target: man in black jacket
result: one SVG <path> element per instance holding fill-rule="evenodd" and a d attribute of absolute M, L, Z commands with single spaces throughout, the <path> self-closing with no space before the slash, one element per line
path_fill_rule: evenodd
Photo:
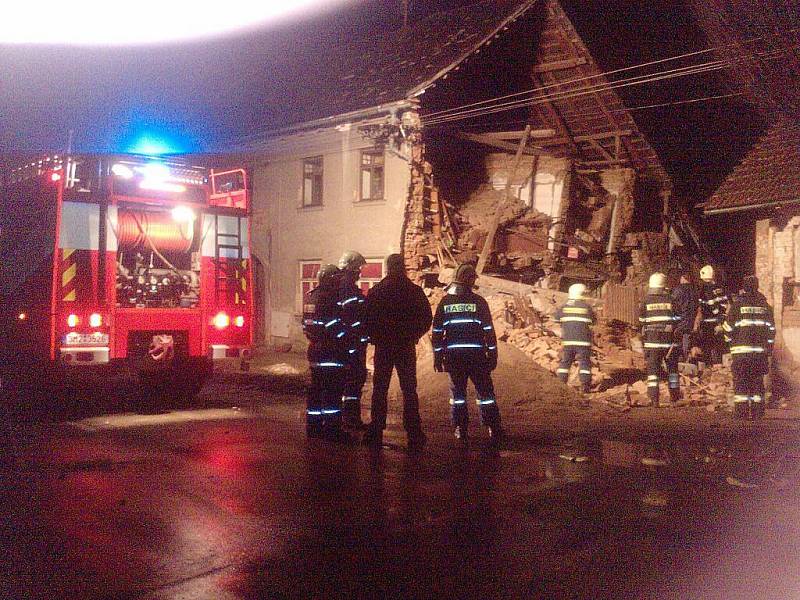
<path fill-rule="evenodd" d="M 370 290 L 367 297 L 365 314 L 367 335 L 375 348 L 371 421 L 364 437 L 364 444 L 380 447 L 386 423 L 388 390 L 393 368 L 397 370 L 404 401 L 403 412 L 403 424 L 408 436 L 409 449 L 420 449 L 424 446 L 426 439 L 421 427 L 419 412 L 419 401 L 416 389 L 416 343 L 429 329 L 432 318 L 430 305 L 421 287 L 417 286 L 407 277 L 402 254 L 392 254 L 386 260 L 387 276 Z"/>
<path fill-rule="evenodd" d="M 681 273 L 679 283 L 672 291 L 672 297 L 673 309 L 677 318 L 673 331 L 675 340 L 679 345 L 679 350 L 684 361 L 688 360 L 692 344 L 692 333 L 697 317 L 699 302 L 698 292 L 691 283 L 687 274 Z"/>

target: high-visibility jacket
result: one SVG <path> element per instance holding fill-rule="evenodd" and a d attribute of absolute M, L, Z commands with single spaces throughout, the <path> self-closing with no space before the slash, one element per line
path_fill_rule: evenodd
<path fill-rule="evenodd" d="M 349 328 L 342 319 L 341 307 L 337 299 L 337 291 L 335 282 L 319 286 L 306 295 L 304 302 L 304 315 L 303 330 L 310 343 L 307 355 L 311 367 L 345 367 L 348 356 L 348 340 Z"/>
<path fill-rule="evenodd" d="M 434 352 L 442 353 L 445 367 L 460 363 L 473 363 L 480 366 L 488 360 L 497 364 L 497 342 L 490 310 L 485 299 L 472 291 L 455 286 L 441 301 L 437 308 L 433 321 L 432 340 Z"/>
<path fill-rule="evenodd" d="M 564 346 L 570 346 L 591 347 L 592 343 L 592 332 L 591 328 L 595 321 L 595 315 L 590 305 L 584 300 L 569 299 L 563 307 L 559 308 L 555 316 L 555 321 L 561 324 L 562 332 L 562 342 Z"/>
<path fill-rule="evenodd" d="M 714 282 L 703 282 L 700 297 L 700 303 L 702 315 L 702 322 L 716 326 L 722 323 L 729 306 L 729 299 L 722 288 Z"/>
<path fill-rule="evenodd" d="M 722 326 L 725 338 L 730 344 L 730 351 L 733 356 L 742 355 L 770 355 L 774 346 L 775 330 L 773 312 L 763 294 L 755 291 L 740 294 L 735 296 Z"/>
<path fill-rule="evenodd" d="M 348 329 L 348 334 L 345 338 L 348 346 L 348 350 L 351 355 L 358 354 L 365 349 L 368 340 L 365 323 L 365 298 L 358 286 L 348 278 L 347 274 L 343 273 L 338 275 L 338 289 L 337 302 L 340 309 L 342 321 Z"/>
<path fill-rule="evenodd" d="M 675 336 L 674 329 L 680 318 L 674 311 L 671 295 L 667 289 L 654 290 L 650 289 L 641 305 L 639 318 L 644 349 L 669 349 L 674 344 Z"/>

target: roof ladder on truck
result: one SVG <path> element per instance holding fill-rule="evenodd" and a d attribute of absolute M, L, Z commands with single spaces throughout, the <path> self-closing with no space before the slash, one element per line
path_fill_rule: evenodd
<path fill-rule="evenodd" d="M 235 233 L 220 233 L 220 215 L 214 215 L 215 223 L 215 298 L 218 305 L 222 304 L 221 298 L 225 298 L 227 304 L 236 288 L 235 282 L 236 278 L 234 271 L 237 265 L 241 264 L 242 256 L 241 231 L 241 219 L 236 216 L 237 225 Z M 229 284 L 233 281 L 234 285 Z"/>

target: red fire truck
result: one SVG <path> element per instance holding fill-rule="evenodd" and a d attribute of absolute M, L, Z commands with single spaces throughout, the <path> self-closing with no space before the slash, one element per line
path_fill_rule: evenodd
<path fill-rule="evenodd" d="M 253 303 L 252 270 L 249 249 L 249 198 L 246 172 L 242 169 L 218 171 L 148 156 L 50 156 L 5 169 L 0 189 L 0 273 L 4 335 L 1 343 L 6 364 L 29 364 L 40 359 L 63 370 L 116 363 L 128 358 L 141 369 L 158 370 L 161 366 L 194 364 L 224 357 L 248 358 L 253 334 Z"/>

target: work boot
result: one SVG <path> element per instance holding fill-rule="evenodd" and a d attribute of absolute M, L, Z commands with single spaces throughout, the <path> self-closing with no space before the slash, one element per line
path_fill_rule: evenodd
<path fill-rule="evenodd" d="M 421 451 L 427 443 L 427 438 L 425 434 L 420 430 L 408 433 L 408 449 L 411 451 Z"/>
<path fill-rule="evenodd" d="M 371 426 L 368 426 L 362 438 L 362 444 L 369 447 L 377 449 L 382 447 L 383 441 L 383 430 L 379 428 Z"/>
<path fill-rule="evenodd" d="M 467 427 L 459 425 L 455 427 L 454 434 L 455 438 L 460 441 L 465 446 L 468 442 L 468 438 Z"/>
<path fill-rule="evenodd" d="M 670 390 L 670 400 L 674 407 L 682 398 L 682 396 L 680 390 Z"/>
<path fill-rule="evenodd" d="M 734 402 L 734 417 L 738 419 L 747 419 L 749 411 L 747 402 Z"/>

